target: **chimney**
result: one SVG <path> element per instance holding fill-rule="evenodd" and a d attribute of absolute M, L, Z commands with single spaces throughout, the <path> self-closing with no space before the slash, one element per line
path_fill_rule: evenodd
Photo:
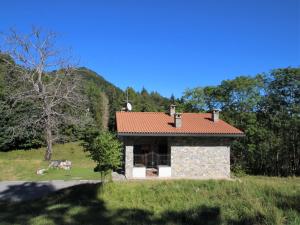
<path fill-rule="evenodd" d="M 175 109 L 176 109 L 176 105 L 172 104 L 171 104 L 169 108 L 169 114 L 170 116 L 174 116 L 176 112 Z"/>
<path fill-rule="evenodd" d="M 212 111 L 212 121 L 214 122 L 218 122 L 219 118 L 219 110 L 215 109 L 214 109 Z"/>
<path fill-rule="evenodd" d="M 182 125 L 182 114 L 180 113 L 175 113 L 174 118 L 174 124 L 176 128 L 180 128 Z"/>

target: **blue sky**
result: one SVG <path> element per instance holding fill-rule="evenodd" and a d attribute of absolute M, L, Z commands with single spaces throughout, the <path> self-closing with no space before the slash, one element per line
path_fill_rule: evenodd
<path fill-rule="evenodd" d="M 274 68 L 300 65 L 300 0 L 197 0 L 193 1 L 185 0 L 180 1 L 174 0 L 114 0 L 104 1 L 80 0 L 24 1 L 11 0 L 1 2 L 0 25 L 0 31 L 7 31 L 11 26 L 23 31 L 28 31 L 32 25 L 38 26 L 55 31 L 60 35 L 59 44 L 68 47 L 72 47 L 75 56 L 80 58 L 80 64 L 90 68 L 103 76 L 108 80 L 123 89 L 130 85 L 139 91 L 143 86 L 150 91 L 155 90 L 168 97 L 173 93 L 178 98 L 187 87 L 216 85 L 225 79 L 230 79 L 240 75 L 254 75 L 261 72 L 267 72 Z"/>

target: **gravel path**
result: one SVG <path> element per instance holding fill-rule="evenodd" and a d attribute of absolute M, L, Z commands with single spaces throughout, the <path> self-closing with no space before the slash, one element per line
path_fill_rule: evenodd
<path fill-rule="evenodd" d="M 56 191 L 73 186 L 81 184 L 92 183 L 98 183 L 101 181 L 93 180 L 88 180 L 70 181 L 56 180 L 51 181 L 40 181 L 36 182 L 20 181 L 0 181 L 0 201 L 8 201 L 17 202 L 27 200 L 35 199 Z"/>

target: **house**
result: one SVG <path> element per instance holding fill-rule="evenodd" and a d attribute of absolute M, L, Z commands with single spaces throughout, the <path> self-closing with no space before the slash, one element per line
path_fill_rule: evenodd
<path fill-rule="evenodd" d="M 230 145 L 234 138 L 244 136 L 243 132 L 223 121 L 219 117 L 219 113 L 216 109 L 211 113 L 176 113 L 175 109 L 175 105 L 171 105 L 168 113 L 158 112 L 116 112 L 117 134 L 124 144 L 124 162 L 125 176 L 130 179 L 135 178 L 160 177 L 183 178 L 230 178 Z"/>

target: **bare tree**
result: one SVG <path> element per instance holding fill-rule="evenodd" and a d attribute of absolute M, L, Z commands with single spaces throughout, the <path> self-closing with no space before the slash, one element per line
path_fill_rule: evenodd
<path fill-rule="evenodd" d="M 66 123 L 75 123 L 80 122 L 76 115 L 80 111 L 84 109 L 83 105 L 84 99 L 81 87 L 80 77 L 76 72 L 76 67 L 70 63 L 71 57 L 65 55 L 66 51 L 60 51 L 55 46 L 56 34 L 52 32 L 45 32 L 38 28 L 32 28 L 31 32 L 27 35 L 21 34 L 12 29 L 5 37 L 5 44 L 4 48 L 6 53 L 10 55 L 14 61 L 6 60 L 14 69 L 14 75 L 8 78 L 10 86 L 15 88 L 11 98 L 15 104 L 21 101 L 34 101 L 34 103 L 39 109 L 37 114 L 32 121 L 28 121 L 24 118 L 25 123 L 33 123 L 37 126 L 40 126 L 44 132 L 47 145 L 45 156 L 45 160 L 50 160 L 52 155 L 52 144 L 59 138 L 58 131 L 60 125 Z"/>

